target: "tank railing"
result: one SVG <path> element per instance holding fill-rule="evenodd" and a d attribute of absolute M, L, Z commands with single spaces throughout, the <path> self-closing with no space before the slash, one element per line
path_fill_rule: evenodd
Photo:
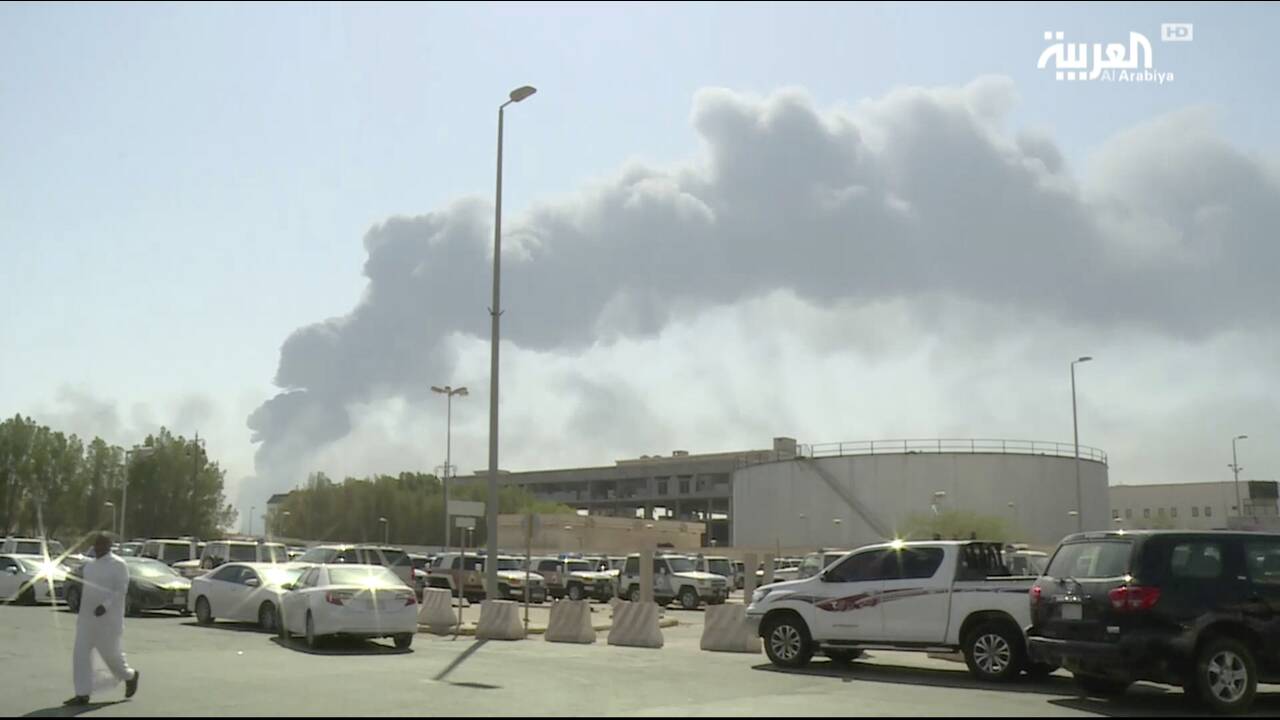
<path fill-rule="evenodd" d="M 795 452 L 781 451 L 757 453 L 741 458 L 739 466 L 799 458 L 821 458 L 868 455 L 906 454 L 968 453 L 1036 455 L 1071 458 L 1075 457 L 1076 447 L 1073 443 L 1004 439 L 960 439 L 934 438 L 930 439 L 902 439 L 809 444 L 797 444 Z M 1106 453 L 1098 448 L 1079 445 L 1079 459 L 1099 462 L 1106 465 L 1108 461 Z"/>

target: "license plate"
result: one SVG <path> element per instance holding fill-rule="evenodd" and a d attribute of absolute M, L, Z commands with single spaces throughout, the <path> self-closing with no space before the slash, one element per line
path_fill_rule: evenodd
<path fill-rule="evenodd" d="M 1082 605 L 1078 603 L 1063 603 L 1060 607 L 1060 615 L 1063 620 L 1081 620 L 1083 615 L 1082 610 Z"/>

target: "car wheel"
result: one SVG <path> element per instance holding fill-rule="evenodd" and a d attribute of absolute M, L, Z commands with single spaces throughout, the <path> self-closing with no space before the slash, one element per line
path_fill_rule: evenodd
<path fill-rule="evenodd" d="M 792 668 L 802 667 L 808 663 L 813 654 L 813 646 L 807 626 L 797 615 L 785 614 L 775 616 L 767 621 L 763 635 L 766 654 L 775 665 Z"/>
<path fill-rule="evenodd" d="M 568 587 L 567 595 L 570 600 L 577 601 L 582 599 L 583 591 L 581 585 L 574 584 Z"/>
<path fill-rule="evenodd" d="M 67 588 L 65 595 L 65 600 L 69 611 L 78 614 L 80 603 L 80 590 L 75 586 Z"/>
<path fill-rule="evenodd" d="M 313 649 L 317 649 L 320 644 L 320 637 L 316 635 L 312 615 L 308 610 L 305 622 L 305 638 L 308 648 Z"/>
<path fill-rule="evenodd" d="M 1220 637 L 1211 639 L 1204 643 L 1196 656 L 1192 686 L 1196 695 L 1216 713 L 1235 714 L 1246 712 L 1251 707 L 1256 693 L 1257 679 L 1256 665 L 1253 654 L 1246 645 L 1232 638 Z"/>
<path fill-rule="evenodd" d="M 850 650 L 842 649 L 840 650 L 825 650 L 824 653 L 834 664 L 847 664 L 863 656 L 865 652 L 855 649 Z"/>
<path fill-rule="evenodd" d="M 258 624 L 261 629 L 267 632 L 276 632 L 278 624 L 278 614 L 274 605 L 270 602 L 264 602 L 260 607 L 258 614 Z"/>
<path fill-rule="evenodd" d="M 679 600 L 682 608 L 686 610 L 692 610 L 698 608 L 700 601 L 697 593 L 693 588 L 685 586 L 679 593 Z"/>
<path fill-rule="evenodd" d="M 1132 682 L 1124 679 L 1075 673 L 1073 679 L 1078 688 L 1088 695 L 1102 697 L 1115 697 L 1123 694 Z"/>
<path fill-rule="evenodd" d="M 210 625 L 214 620 L 209 603 L 206 597 L 200 595 L 196 602 L 196 614 L 197 622 L 202 625 Z"/>
<path fill-rule="evenodd" d="M 1020 673 L 1025 662 L 1025 651 L 1021 630 L 1007 623 L 989 622 L 981 625 L 968 635 L 962 646 L 966 663 L 972 675 L 981 680 L 1003 682 L 1011 680 Z"/>
<path fill-rule="evenodd" d="M 629 600 L 632 602 L 639 602 L 641 598 L 641 588 L 637 585 L 632 587 L 629 593 Z"/>
<path fill-rule="evenodd" d="M 411 647 L 414 637 L 413 633 L 402 633 L 394 636 L 393 640 L 396 648 L 403 650 L 409 649 Z"/>

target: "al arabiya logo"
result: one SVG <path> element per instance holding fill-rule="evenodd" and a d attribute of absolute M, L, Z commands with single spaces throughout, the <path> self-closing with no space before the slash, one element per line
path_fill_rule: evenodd
<path fill-rule="evenodd" d="M 1089 43 L 1063 43 L 1065 33 L 1061 31 L 1046 31 L 1043 39 L 1056 42 L 1041 53 L 1037 65 L 1038 69 L 1047 69 L 1052 61 L 1056 79 L 1060 81 L 1095 81 L 1125 83 L 1153 83 L 1161 85 L 1175 80 L 1173 72 L 1161 72 L 1153 70 L 1153 53 L 1151 43 L 1145 35 L 1130 31 L 1128 47 L 1122 43 L 1093 43 L 1091 54 Z"/>

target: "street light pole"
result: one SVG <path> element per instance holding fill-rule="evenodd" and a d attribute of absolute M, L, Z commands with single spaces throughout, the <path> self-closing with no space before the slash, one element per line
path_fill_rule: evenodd
<path fill-rule="evenodd" d="M 1076 502 L 1077 511 L 1076 516 L 1078 532 L 1083 530 L 1082 493 L 1080 474 L 1080 459 L 1078 429 L 1075 372 L 1075 364 L 1092 361 L 1092 356 L 1083 356 L 1071 362 L 1071 379 L 1073 426 L 1075 464 Z"/>
<path fill-rule="evenodd" d="M 466 397 L 469 393 L 465 386 L 456 388 L 447 385 L 443 387 L 432 386 L 432 391 L 437 393 L 446 395 L 447 401 L 447 421 L 446 460 L 442 481 L 444 508 L 445 547 L 451 546 L 448 505 L 449 501 L 449 479 L 452 471 L 451 458 L 451 407 L 452 397 L 456 395 Z"/>
<path fill-rule="evenodd" d="M 497 558 L 498 470 L 498 418 L 499 384 L 500 295 L 501 221 L 503 136 L 505 106 L 519 102 L 534 94 L 537 90 L 530 86 L 522 86 L 509 93 L 509 100 L 499 107 L 498 121 L 497 159 L 493 269 L 492 304 L 490 310 L 492 322 L 491 339 L 491 358 L 488 498 L 486 509 L 487 547 L 489 558 Z M 497 598 L 497 561 L 485 562 L 485 581 L 486 597 Z"/>
<path fill-rule="evenodd" d="M 1243 507 L 1241 503 L 1241 499 L 1239 487 L 1239 474 L 1240 468 L 1238 464 L 1237 453 L 1237 441 L 1241 439 L 1247 439 L 1248 435 L 1240 435 L 1233 437 L 1232 442 L 1233 461 L 1232 466 L 1234 478 L 1234 486 L 1236 498 L 1237 516 L 1243 516 Z"/>
<path fill-rule="evenodd" d="M 112 517 L 111 528 L 112 533 L 116 533 L 116 519 L 115 506 L 113 502 L 109 501 L 105 501 L 103 506 L 111 508 Z"/>
<path fill-rule="evenodd" d="M 379 520 L 383 525 L 384 531 L 384 545 L 389 544 L 389 520 L 385 517 L 380 517 Z"/>

